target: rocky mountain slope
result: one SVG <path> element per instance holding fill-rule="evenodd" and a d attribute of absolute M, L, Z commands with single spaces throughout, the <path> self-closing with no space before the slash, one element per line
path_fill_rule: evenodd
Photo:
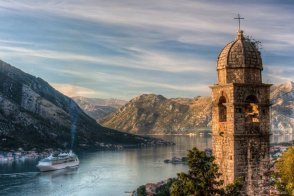
<path fill-rule="evenodd" d="M 294 83 L 290 81 L 284 84 L 276 85 L 272 86 L 271 98 L 272 108 L 272 131 L 275 133 L 294 133 Z"/>
<path fill-rule="evenodd" d="M 210 97 L 198 97 L 191 99 L 184 98 L 168 99 L 160 95 L 149 94 L 145 94 L 131 100 L 131 101 L 117 111 L 111 114 L 100 121 L 101 124 L 105 126 L 132 133 L 141 134 L 166 134 L 175 133 L 179 134 L 184 133 L 189 133 L 201 130 L 209 130 L 211 125 L 211 101 Z M 294 128 L 294 103 L 293 105 L 294 95 L 293 82 L 289 82 L 287 83 L 273 86 L 271 94 L 273 106 L 272 109 L 272 130 L 276 132 L 285 133 L 292 133 Z"/>
<path fill-rule="evenodd" d="M 131 101 L 114 113 L 99 121 L 106 127 L 114 127 L 118 129 L 132 133 L 143 134 L 153 134 L 176 133 L 186 133 L 195 131 L 195 128 L 206 129 L 211 120 L 210 97 L 197 97 L 193 99 L 182 98 L 168 99 L 160 95 L 149 94 L 145 94 L 131 100 Z"/>
<path fill-rule="evenodd" d="M 66 148 L 77 147 L 81 149 L 94 149 L 108 147 L 108 148 L 122 146 L 136 146 L 151 143 L 158 142 L 158 140 L 154 140 L 120 132 L 100 126 L 97 122 L 84 113 L 80 108 L 73 100 L 57 91 L 46 82 L 40 78 L 35 77 L 24 72 L 0 60 L 0 149 L 2 150 L 22 147 L 23 149 L 40 148 Z"/>
<path fill-rule="evenodd" d="M 93 98 L 89 98 L 78 96 L 80 97 L 74 97 L 72 98 L 84 111 L 87 114 L 91 117 L 96 120 L 99 120 L 103 118 L 109 114 L 114 112 L 119 108 L 125 104 L 127 103 L 127 101 L 116 99 L 105 99 Z"/>

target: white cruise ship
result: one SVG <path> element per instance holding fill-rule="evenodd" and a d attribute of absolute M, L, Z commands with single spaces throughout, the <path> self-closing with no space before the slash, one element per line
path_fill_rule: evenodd
<path fill-rule="evenodd" d="M 69 153 L 61 153 L 57 156 L 52 156 L 52 153 L 50 156 L 39 161 L 37 168 L 41 171 L 49 171 L 62 169 L 70 167 L 74 167 L 79 165 L 79 160 L 76 154 L 75 154 L 70 151 Z"/>

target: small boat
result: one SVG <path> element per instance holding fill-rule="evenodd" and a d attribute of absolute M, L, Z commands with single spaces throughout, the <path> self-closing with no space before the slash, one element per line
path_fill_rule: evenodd
<path fill-rule="evenodd" d="M 38 165 L 36 167 L 41 171 L 49 171 L 62 169 L 66 168 L 75 167 L 79 165 L 79 160 L 76 154 L 75 154 L 71 151 L 68 153 L 61 153 L 56 156 L 54 156 L 51 154 L 50 156 L 39 161 Z"/>

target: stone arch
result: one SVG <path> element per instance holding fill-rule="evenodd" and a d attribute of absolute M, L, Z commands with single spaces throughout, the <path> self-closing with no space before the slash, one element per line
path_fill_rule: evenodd
<path fill-rule="evenodd" d="M 259 115 L 260 109 L 258 103 L 259 103 L 258 98 L 254 95 L 250 95 L 246 97 L 245 102 L 245 111 L 244 109 L 245 115 L 245 121 L 247 122 L 251 122 L 255 123 L 259 122 Z"/>
<path fill-rule="evenodd" d="M 227 120 L 227 108 L 226 103 L 227 105 L 227 100 L 225 96 L 223 95 L 221 96 L 220 97 L 218 103 L 219 118 L 219 122 L 226 122 Z"/>

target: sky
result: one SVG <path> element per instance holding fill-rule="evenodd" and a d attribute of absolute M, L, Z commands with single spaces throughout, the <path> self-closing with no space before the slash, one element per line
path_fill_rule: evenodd
<path fill-rule="evenodd" d="M 239 13 L 245 20 L 240 21 L 244 34 L 262 42 L 261 52 L 264 66 L 263 81 L 267 83 L 282 83 L 293 79 L 294 71 L 294 11 L 294 1 L 266 0 L 254 1 L 212 0 L 208 1 L 202 0 L 55 0 L 0 0 L 0 59 L 28 73 L 46 80 L 55 88 L 70 97 L 77 96 L 104 98 L 115 98 L 127 100 L 144 93 L 151 93 L 160 94 L 166 97 L 192 97 L 210 95 L 209 85 L 216 83 L 216 62 L 218 54 L 227 43 L 235 39 L 239 21 L 233 19 Z"/>

